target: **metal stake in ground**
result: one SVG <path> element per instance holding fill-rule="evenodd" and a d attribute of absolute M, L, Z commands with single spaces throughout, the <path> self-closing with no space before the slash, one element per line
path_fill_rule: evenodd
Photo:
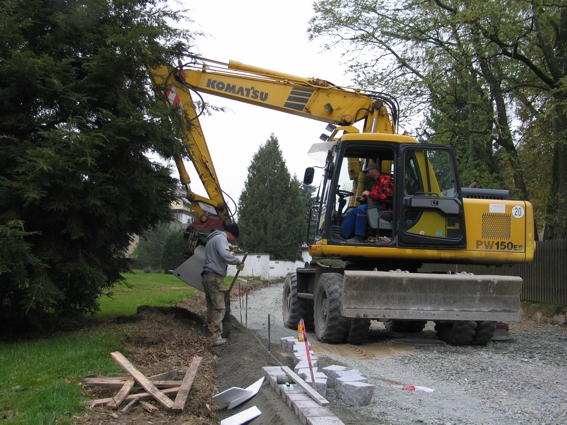
<path fill-rule="evenodd" d="M 303 333 L 306 350 L 307 358 L 311 377 L 312 381 L 312 386 L 314 390 L 316 390 L 316 386 L 310 353 L 310 352 L 306 331 L 305 324 L 303 319 L 300 319 L 300 322 L 303 329 Z"/>

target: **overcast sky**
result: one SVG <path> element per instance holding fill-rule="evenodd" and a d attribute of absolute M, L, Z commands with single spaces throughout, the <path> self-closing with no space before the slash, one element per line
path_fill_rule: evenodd
<path fill-rule="evenodd" d="M 199 29 L 209 34 L 208 38 L 197 40 L 198 53 L 206 58 L 227 62 L 232 59 L 248 64 L 305 77 L 315 77 L 327 80 L 339 85 L 351 86 L 350 80 L 340 62 L 340 52 L 322 52 L 319 41 L 308 43 L 307 32 L 308 20 L 313 14 L 310 0 L 288 0 L 284 2 L 273 2 L 265 0 L 223 0 L 207 1 L 181 0 L 182 4 L 191 10 L 190 15 Z M 205 100 L 215 105 L 230 108 L 228 112 L 219 112 L 210 117 L 200 118 L 202 126 L 222 188 L 237 202 L 243 189 L 252 157 L 273 133 L 277 137 L 289 171 L 302 180 L 305 167 L 318 164 L 307 156 L 307 152 L 313 143 L 319 142 L 319 135 L 324 132 L 325 123 L 295 116 L 217 97 L 204 95 Z M 191 164 L 186 164 L 192 180 L 191 189 L 199 194 L 206 195 Z"/>

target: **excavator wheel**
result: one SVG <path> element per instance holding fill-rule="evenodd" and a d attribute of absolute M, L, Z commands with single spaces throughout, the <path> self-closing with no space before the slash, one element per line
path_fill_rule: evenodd
<path fill-rule="evenodd" d="M 300 309 L 299 300 L 297 297 L 297 273 L 288 273 L 284 281 L 282 303 L 282 310 L 284 326 L 290 329 L 297 329 L 300 317 Z"/>
<path fill-rule="evenodd" d="M 439 339 L 451 345 L 469 345 L 474 337 L 477 325 L 477 322 L 473 321 L 456 321 L 454 322 L 436 322 L 435 327 L 436 332 Z"/>
<path fill-rule="evenodd" d="M 369 326 L 370 328 L 370 320 L 368 319 L 350 318 L 352 319 L 348 319 L 349 325 L 345 341 L 347 343 L 356 345 L 365 343 L 367 341 Z"/>
<path fill-rule="evenodd" d="M 471 342 L 472 345 L 486 345 L 492 338 L 496 329 L 496 322 L 490 321 L 478 321 L 474 336 Z"/>
<path fill-rule="evenodd" d="M 349 326 L 348 320 L 340 315 L 342 288 L 343 290 L 343 275 L 336 273 L 324 273 L 319 279 L 314 296 L 314 319 L 316 336 L 319 341 L 329 343 L 342 343 L 345 339 Z"/>
<path fill-rule="evenodd" d="M 393 332 L 402 333 L 406 333 L 421 332 L 425 327 L 427 321 L 413 321 L 393 320 L 389 320 L 384 323 L 386 330 Z"/>

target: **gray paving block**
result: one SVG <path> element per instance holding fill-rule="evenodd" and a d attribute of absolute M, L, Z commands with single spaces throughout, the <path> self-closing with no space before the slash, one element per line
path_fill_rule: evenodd
<path fill-rule="evenodd" d="M 289 354 L 292 354 L 295 343 L 297 341 L 295 337 L 282 337 L 281 339 L 280 337 L 281 346 L 284 351 Z"/>
<path fill-rule="evenodd" d="M 359 378 L 364 378 L 364 382 L 368 382 L 367 381 L 358 369 L 348 369 L 344 371 L 337 371 L 336 374 L 334 382 L 335 382 L 335 388 L 337 384 L 337 379 L 342 378 L 350 377 Z"/>
<path fill-rule="evenodd" d="M 293 407 L 296 402 L 300 402 L 308 400 L 311 400 L 311 397 L 307 395 L 304 391 L 300 389 L 300 390 L 295 392 L 285 391 L 285 400 L 289 407 L 293 409 Z"/>
<path fill-rule="evenodd" d="M 347 383 L 354 382 L 362 382 L 366 383 L 368 382 L 367 378 L 361 375 L 350 375 L 348 376 L 336 378 L 335 383 L 335 387 L 336 391 L 339 391 L 341 386 Z"/>
<path fill-rule="evenodd" d="M 304 368 L 306 369 L 301 369 L 296 372 L 298 376 L 305 380 L 307 376 L 311 376 L 311 373 L 309 368 Z M 313 373 L 315 378 L 322 378 L 327 379 L 327 376 L 322 372 L 318 372 L 317 368 L 313 368 Z"/>
<path fill-rule="evenodd" d="M 316 408 L 321 407 L 318 403 L 311 398 L 309 400 L 301 401 L 297 401 L 293 404 L 298 408 L 303 409 Z"/>
<path fill-rule="evenodd" d="M 293 394 L 304 394 L 304 391 L 298 386 L 294 384 L 291 384 L 289 388 L 284 385 L 279 384 L 281 385 L 278 385 L 276 391 L 287 402 L 288 397 Z"/>
<path fill-rule="evenodd" d="M 300 369 L 309 368 L 309 364 L 307 360 L 303 360 L 294 365 L 294 372 L 297 373 Z M 312 367 L 314 368 L 318 368 L 318 359 L 314 359 L 316 360 L 312 360 Z"/>
<path fill-rule="evenodd" d="M 298 354 L 294 353 L 293 360 L 294 364 L 296 364 L 300 362 L 300 361 L 304 361 L 308 362 L 308 359 L 306 354 Z M 318 358 L 317 356 L 312 356 L 310 358 L 312 363 L 319 359 Z"/>
<path fill-rule="evenodd" d="M 338 417 L 334 416 L 330 416 L 326 417 L 321 416 L 319 417 L 308 417 L 307 420 L 306 425 L 344 425 L 344 424 Z"/>
<path fill-rule="evenodd" d="M 319 406 L 320 407 L 305 409 L 299 409 L 294 405 L 294 410 L 296 414 L 302 423 L 303 424 L 307 424 L 308 417 L 309 418 L 324 416 L 334 416 L 331 410 L 327 408 Z"/>
<path fill-rule="evenodd" d="M 364 406 L 370 404 L 375 386 L 364 382 L 357 382 L 351 381 L 338 383 L 344 378 L 340 378 L 337 380 L 336 391 L 337 396 L 346 404 L 352 406 Z"/>
<path fill-rule="evenodd" d="M 267 379 L 271 387 L 277 392 L 277 375 L 283 373 L 281 367 L 264 367 L 262 368 L 264 377 Z"/>
<path fill-rule="evenodd" d="M 340 372 L 347 370 L 347 368 L 343 366 L 333 365 L 326 367 L 322 369 L 322 372 L 326 374 L 328 378 L 328 382 L 327 383 L 328 387 L 332 388 L 335 384 L 335 380 L 337 376 L 337 373 Z"/>
<path fill-rule="evenodd" d="M 315 378 L 315 390 L 321 395 L 326 398 L 327 394 L 327 379 L 326 377 L 324 378 Z M 308 376 L 305 380 L 305 381 L 308 385 L 312 386 L 312 383 L 311 376 Z"/>
<path fill-rule="evenodd" d="M 296 339 L 293 346 L 292 347 L 292 352 L 295 351 L 305 351 L 305 342 L 298 342 L 297 339 Z M 309 349 L 311 349 L 311 344 L 309 341 L 308 344 Z"/>

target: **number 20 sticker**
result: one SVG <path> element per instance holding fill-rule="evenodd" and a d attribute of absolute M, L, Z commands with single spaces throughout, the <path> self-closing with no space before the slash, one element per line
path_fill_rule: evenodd
<path fill-rule="evenodd" d="M 525 212 L 524 208 L 521 206 L 517 205 L 512 208 L 512 216 L 515 218 L 521 218 L 524 216 Z"/>

